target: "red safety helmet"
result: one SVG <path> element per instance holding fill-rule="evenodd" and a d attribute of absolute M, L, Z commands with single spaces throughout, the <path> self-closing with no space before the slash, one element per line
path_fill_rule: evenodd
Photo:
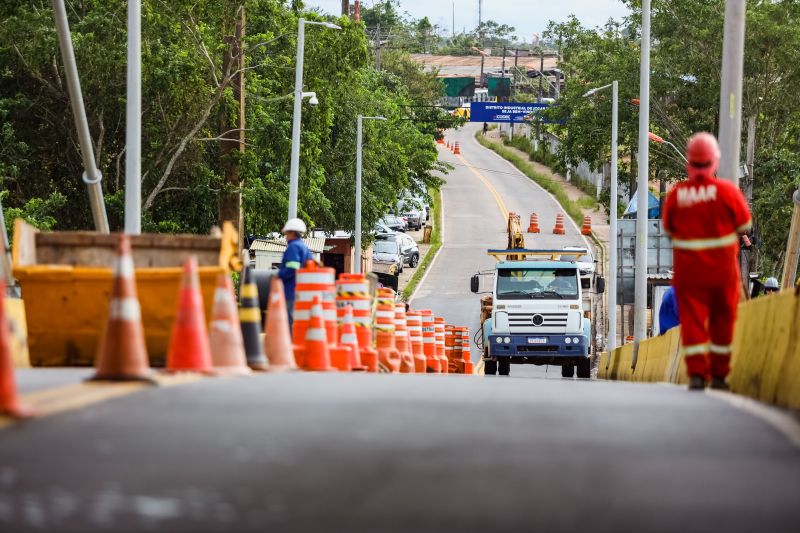
<path fill-rule="evenodd" d="M 690 178 L 701 177 L 708 178 L 714 176 L 718 167 L 720 158 L 720 150 L 719 145 L 716 139 L 712 134 L 705 132 L 700 132 L 695 134 L 689 139 L 686 150 L 688 162 L 687 168 Z"/>

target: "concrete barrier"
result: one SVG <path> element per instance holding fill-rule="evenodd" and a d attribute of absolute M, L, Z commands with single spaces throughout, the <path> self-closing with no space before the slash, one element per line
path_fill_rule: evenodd
<path fill-rule="evenodd" d="M 729 381 L 733 392 L 745 395 L 764 402 L 792 409 L 800 409 L 800 289 L 750 300 L 740 305 L 734 336 L 732 369 Z M 610 364 L 601 366 L 599 377 L 604 379 L 649 382 L 670 382 L 684 385 L 687 381 L 685 365 L 680 353 L 680 328 L 675 328 L 664 335 L 649 339 L 640 343 L 637 367 L 631 370 L 633 343 L 616 348 L 610 355 Z"/>

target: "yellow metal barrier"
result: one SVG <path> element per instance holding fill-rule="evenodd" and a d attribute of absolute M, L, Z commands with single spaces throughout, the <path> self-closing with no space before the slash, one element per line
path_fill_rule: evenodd
<path fill-rule="evenodd" d="M 13 366 L 17 368 L 26 368 L 31 366 L 30 361 L 27 340 L 28 335 L 27 330 L 24 302 L 20 299 L 7 297 L 5 300 L 5 309 L 9 321 L 11 333 L 10 340 L 10 346 Z"/>
<path fill-rule="evenodd" d="M 740 305 L 734 336 L 732 368 L 729 380 L 733 392 L 749 396 L 761 401 L 793 409 L 800 409 L 800 294 L 793 289 L 776 295 L 767 296 L 748 301 Z M 606 379 L 655 382 L 662 381 L 685 384 L 688 380 L 683 359 L 680 353 L 680 328 L 675 328 L 664 335 L 644 341 L 640 344 L 636 370 L 631 370 L 630 365 L 634 344 L 627 344 L 613 351 L 609 368 L 601 367 L 599 376 Z"/>

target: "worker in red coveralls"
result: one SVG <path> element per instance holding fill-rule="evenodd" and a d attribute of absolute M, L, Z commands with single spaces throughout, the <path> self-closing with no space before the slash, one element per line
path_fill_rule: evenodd
<path fill-rule="evenodd" d="M 689 139 L 687 146 L 687 170 L 689 179 L 678 184 L 670 192 L 665 202 L 663 217 L 666 230 L 673 239 L 674 263 L 673 283 L 677 297 L 682 339 L 682 349 L 690 381 L 689 390 L 703 390 L 708 380 L 712 388 L 727 389 L 726 378 L 730 369 L 731 346 L 738 303 L 740 299 L 739 236 L 751 228 L 751 216 L 744 196 L 733 183 L 715 177 L 720 157 L 719 146 L 714 136 L 708 133 L 697 133 Z"/>

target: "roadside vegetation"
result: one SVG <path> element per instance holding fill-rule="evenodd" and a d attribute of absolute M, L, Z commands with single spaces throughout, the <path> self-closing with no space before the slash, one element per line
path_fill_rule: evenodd
<path fill-rule="evenodd" d="M 408 301 L 414 293 L 419 284 L 433 261 L 442 245 L 441 230 L 443 222 L 443 216 L 441 198 L 441 190 L 429 190 L 429 195 L 431 199 L 432 221 L 432 229 L 430 247 L 418 265 L 414 273 L 403 290 L 401 296 L 404 301 Z"/>

